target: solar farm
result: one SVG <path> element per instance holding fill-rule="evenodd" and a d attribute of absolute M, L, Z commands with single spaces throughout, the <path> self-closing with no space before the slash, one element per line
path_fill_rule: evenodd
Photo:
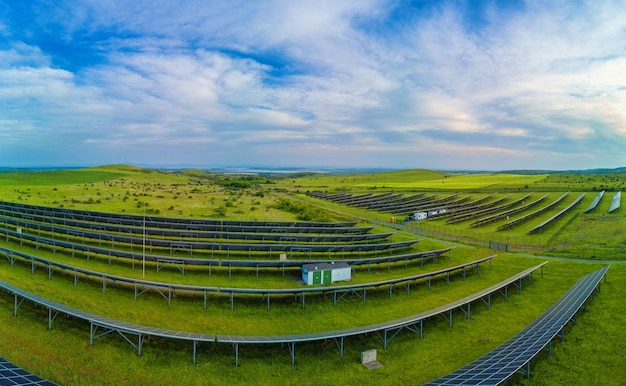
<path fill-rule="evenodd" d="M 390 176 L 332 177 L 285 178 L 241 191 L 220 188 L 199 173 L 175 174 L 123 169 L 87 172 L 82 182 L 75 174 L 68 183 L 53 178 L 18 186 L 5 184 L 0 209 L 0 288 L 1 356 L 26 379 L 62 384 L 173 384 L 247 384 L 251 382 L 270 384 L 503 384 L 554 384 L 554 380 L 581 379 L 567 372 L 563 359 L 580 366 L 575 360 L 601 348 L 614 350 L 596 367 L 587 363 L 590 379 L 602 378 L 602 384 L 619 384 L 626 376 L 615 335 L 623 307 L 619 278 L 625 277 L 620 232 L 612 232 L 601 245 L 587 224 L 620 223 L 620 189 L 587 190 L 568 180 L 565 191 L 510 177 L 504 185 L 480 184 L 475 176 L 463 191 L 451 176 L 442 177 L 453 189 L 432 189 L 438 182 L 431 173 L 422 186 L 402 186 L 407 176 L 393 182 L 379 181 Z M 302 266 L 329 266 L 347 263 L 352 274 L 348 280 L 312 285 L 304 283 Z M 358 361 L 363 351 L 377 350 L 381 367 L 370 371 Z M 603 366 L 616 369 L 613 373 L 600 370 Z M 585 237 L 586 243 L 570 242 Z M 576 260 L 553 259 L 566 256 Z"/>

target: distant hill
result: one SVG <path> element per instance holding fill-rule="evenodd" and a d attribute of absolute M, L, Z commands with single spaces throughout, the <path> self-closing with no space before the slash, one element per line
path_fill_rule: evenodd
<path fill-rule="evenodd" d="M 498 173 L 515 174 L 529 175 L 550 174 L 564 174 L 587 175 L 601 174 L 626 173 L 626 167 L 621 167 L 617 168 L 599 168 L 595 169 L 573 170 L 511 170 L 498 172 Z"/>

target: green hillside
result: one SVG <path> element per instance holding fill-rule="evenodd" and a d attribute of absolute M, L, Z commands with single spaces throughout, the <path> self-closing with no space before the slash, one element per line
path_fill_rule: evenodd
<path fill-rule="evenodd" d="M 473 303 L 470 321 L 462 312 L 455 312 L 453 329 L 443 317 L 426 321 L 423 339 L 403 331 L 384 350 L 377 334 L 347 338 L 342 359 L 334 340 L 297 344 L 295 367 L 285 346 L 240 345 L 240 367 L 234 367 L 234 348 L 223 344 L 205 344 L 198 347 L 198 364 L 191 364 L 191 344 L 156 338 L 146 339 L 140 358 L 123 337 L 111 333 L 89 345 L 89 324 L 59 316 L 55 318 L 52 330 L 47 331 L 48 313 L 25 302 L 13 317 L 14 298 L 5 293 L 0 298 L 0 356 L 58 384 L 233 384 L 348 384 L 379 385 L 420 384 L 450 372 L 489 351 L 521 330 L 557 300 L 580 276 L 611 262 L 612 266 L 602 290 L 578 317 L 578 324 L 567 327 L 564 342 L 554 341 L 551 358 L 542 354 L 532 362 L 531 379 L 516 376 L 506 384 L 589 384 L 618 385 L 626 376 L 623 317 L 626 299 L 621 283 L 626 279 L 626 250 L 622 236 L 626 230 L 626 217 L 622 208 L 608 214 L 612 193 L 607 193 L 596 209 L 584 214 L 600 186 L 620 187 L 624 182 L 622 175 L 578 175 L 447 174 L 420 169 L 369 174 L 285 176 L 219 174 L 200 170 L 160 171 L 123 165 L 112 165 L 78 170 L 0 173 L 0 193 L 3 201 L 66 208 L 187 218 L 287 221 L 358 221 L 358 227 L 373 227 L 372 233 L 394 232 L 391 241 L 421 240 L 415 250 L 426 251 L 454 246 L 452 253 L 436 262 L 381 264 L 354 269 L 351 283 L 372 283 L 441 269 L 497 254 L 491 265 L 481 266 L 480 273 L 471 271 L 465 279 L 455 274 L 448 284 L 444 278 L 433 281 L 430 291 L 424 281 L 411 284 L 410 291 L 402 286 L 378 288 L 367 292 L 366 299 L 349 293 L 334 306 L 331 291 L 325 295 L 307 295 L 304 310 L 298 296 L 272 296 L 270 311 L 265 296 L 235 296 L 234 307 L 228 294 L 210 296 L 205 310 L 202 297 L 176 292 L 169 308 L 162 294 L 150 291 L 137 296 L 136 289 L 111 283 L 106 286 L 94 278 L 74 278 L 70 271 L 50 273 L 45 266 L 36 267 L 18 260 L 12 265 L 8 253 L 0 253 L 0 279 L 52 300 L 113 319 L 183 331 L 240 335 L 275 335 L 328 331 L 383 322 L 429 310 L 484 289 L 530 266 L 548 260 L 543 277 L 538 275 L 520 291 L 511 291 L 508 301 L 494 296 L 491 311 L 483 303 Z M 183 274 L 178 266 L 147 264 L 145 280 L 188 285 L 245 288 L 293 288 L 300 273 L 298 268 L 285 270 L 241 268 L 186 266 Z M 404 214 L 351 205 L 305 194 L 312 191 L 350 196 L 379 195 L 393 191 L 397 199 L 422 194 L 440 205 L 485 205 L 500 210 L 452 222 L 449 214 L 422 221 L 404 221 Z M 13 237 L 0 237 L 0 247 L 32 254 L 64 264 L 123 277 L 141 278 L 142 270 L 126 261 L 23 242 Z M 138 246 L 101 240 L 84 240 L 79 232 L 68 235 L 51 234 L 35 228 L 21 230 L 56 239 L 136 251 Z M 224 259 L 267 259 L 262 253 L 193 252 L 193 257 Z M 528 231 L 566 208 L 584 192 L 584 200 L 541 233 L 528 235 Z M 372 372 L 358 363 L 362 351 L 376 348 L 383 367 Z M 472 222 L 514 208 L 521 210 L 475 227 Z M 150 248 L 150 252 L 188 258 L 189 251 Z M 511 229 L 497 229 L 507 222 L 545 209 Z M 508 246 L 508 251 L 489 248 L 490 241 Z M 523 206 L 547 194 L 544 200 L 529 208 Z M 305 252 L 294 252 L 298 258 L 308 258 Z M 4 229 L 16 228 L 6 221 Z M 548 208 L 560 196 L 564 199 Z"/>

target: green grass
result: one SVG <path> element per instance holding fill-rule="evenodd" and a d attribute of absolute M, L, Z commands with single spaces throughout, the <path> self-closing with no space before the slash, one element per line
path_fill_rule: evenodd
<path fill-rule="evenodd" d="M 396 182 L 379 182 L 371 184 L 359 184 L 358 187 L 383 187 L 395 189 L 432 190 L 448 189 L 459 190 L 474 190 L 479 189 L 484 190 L 488 189 L 493 190 L 501 189 L 505 187 L 509 189 L 522 188 L 528 189 L 530 185 L 538 182 L 544 179 L 545 175 L 529 176 L 502 174 L 470 174 L 468 175 L 446 175 L 439 179 Z"/>
<path fill-rule="evenodd" d="M 301 275 L 299 268 L 286 268 L 284 278 L 281 270 L 274 268 L 261 268 L 258 277 L 254 269 L 244 268 L 233 268 L 230 275 L 227 267 L 212 267 L 210 273 L 207 267 L 187 266 L 184 275 L 176 267 L 166 266 L 157 271 L 155 264 L 146 262 L 146 280 L 161 282 L 194 285 L 259 288 L 298 288 L 292 277 Z M 134 270 L 130 259 L 112 259 L 110 263 L 108 256 L 95 256 L 90 253 L 89 258 L 77 252 L 73 258 L 70 252 L 64 252 L 58 248 L 56 253 L 47 248 L 43 247 L 37 250 L 26 243 L 21 246 L 16 242 L 7 242 L 1 238 L 0 246 L 65 264 L 98 272 L 133 278 L 140 278 L 142 274 L 141 261 L 136 260 Z M 388 269 L 388 263 L 376 264 L 371 265 L 371 272 L 376 273 L 375 281 L 404 277 L 423 272 L 420 259 L 405 266 L 404 262 L 392 263 Z M 451 266 L 473 261 L 485 255 L 485 251 L 465 248 L 459 248 L 443 255 L 442 260 L 447 261 L 449 255 L 454 256 Z M 351 282 L 357 284 L 374 280 L 363 274 L 368 272 L 367 266 L 357 266 Z M 419 251 L 426 251 L 447 248 L 446 244 L 425 239 L 420 245 Z M 25 263 L 30 266 L 30 262 Z M 45 270 L 48 268 L 39 268 Z"/>
<path fill-rule="evenodd" d="M 425 170 L 405 170 L 399 171 L 371 174 L 347 175 L 319 175 L 294 179 L 290 181 L 282 181 L 281 185 L 291 188 L 327 191 L 369 191 L 379 189 L 390 189 L 403 191 L 414 190 L 466 190 L 487 189 L 491 190 L 504 189 L 508 190 L 529 189 L 546 179 L 546 175 L 534 175 L 530 176 L 509 174 L 447 174 Z"/>
<path fill-rule="evenodd" d="M 581 215 L 595 197 L 595 193 L 591 192 L 587 193 L 582 201 L 566 215 L 556 220 L 539 233 L 528 234 L 529 230 L 550 218 L 573 202 L 582 193 L 573 191 L 557 205 L 511 228 L 500 230 L 496 229 L 509 221 L 519 218 L 546 206 L 562 195 L 565 191 L 553 191 L 543 202 L 536 206 L 514 214 L 508 219 L 504 218 L 476 227 L 469 226 L 475 219 L 457 222 L 453 224 L 447 223 L 447 217 L 422 221 L 414 221 L 404 224 L 402 216 L 396 217 L 399 227 L 453 240 L 485 245 L 490 241 L 508 244 L 511 250 L 524 251 L 532 251 L 557 256 L 594 259 L 599 257 L 615 259 L 625 259 L 626 246 L 620 236 L 626 229 L 622 208 L 608 215 L 608 209 L 612 195 L 606 194 L 598 207 L 592 213 Z M 393 214 L 379 212 L 343 205 L 320 199 L 309 197 L 302 194 L 298 198 L 322 206 L 336 212 L 362 219 L 368 219 L 388 224 Z M 507 197 L 505 203 L 515 201 L 528 193 L 525 192 L 514 192 L 510 193 L 496 193 L 492 200 Z M 575 212 L 582 213 L 570 226 L 560 229 Z M 459 193 L 459 197 L 482 197 L 473 193 Z M 438 194 L 438 198 L 454 194 L 445 191 Z M 533 195 L 529 201 L 545 193 L 541 192 Z M 557 238 L 551 237 L 558 232 Z"/>
<path fill-rule="evenodd" d="M 489 351 L 529 323 L 561 295 L 581 275 L 594 270 L 597 266 L 552 261 L 546 266 L 544 278 L 536 277 L 534 284 L 525 286 L 521 296 L 512 292 L 508 302 L 495 297 L 491 312 L 478 303 L 473 306 L 472 321 L 466 321 L 462 313 L 456 312 L 451 331 L 443 318 L 426 322 L 423 341 L 413 334 L 403 333 L 390 342 L 388 350 L 382 350 L 381 343 L 375 336 L 347 338 L 344 358 L 340 359 L 333 342 L 296 345 L 296 367 L 291 367 L 287 348 L 241 346 L 241 368 L 234 368 L 234 352 L 226 345 L 201 345 L 197 366 L 190 365 L 191 346 L 162 340 L 145 343 L 142 358 L 137 358 L 130 346 L 118 337 L 111 336 L 96 340 L 93 347 L 88 347 L 88 326 L 77 321 L 56 318 L 52 332 L 45 329 L 47 314 L 26 304 L 22 305 L 16 318 L 12 317 L 12 297 L 0 296 L 0 323 L 7 327 L 3 332 L 11 339 L 1 339 L 0 348 L 5 358 L 33 366 L 42 375 L 63 384 L 78 383 L 101 384 L 105 383 L 162 384 L 205 384 L 207 372 L 211 374 L 211 383 L 245 384 L 254 379 L 257 384 L 274 384 L 279 373 L 286 384 L 351 384 L 356 383 L 375 384 L 422 383 L 448 372 Z M 261 304 L 235 307 L 229 327 L 235 329 L 238 324 L 249 326 L 250 319 L 261 326 L 275 324 L 285 331 L 298 331 L 300 323 L 323 324 L 329 328 L 342 328 L 338 321 L 348 308 L 353 312 L 363 311 L 383 320 L 393 318 L 395 305 L 415 312 L 464 296 L 485 285 L 485 281 L 497 280 L 540 261 L 516 256 L 502 256 L 501 260 L 495 262 L 491 271 L 483 269 L 480 276 L 471 276 L 465 281 L 456 278 L 449 287 L 442 283 L 436 284 L 431 292 L 422 287 L 413 291 L 411 295 L 396 293 L 393 299 L 368 299 L 367 306 L 353 300 L 334 309 L 331 304 L 313 305 L 304 310 L 286 304 L 284 313 L 273 307 L 268 314 Z M 619 290 L 614 292 L 626 275 L 626 271 L 622 265 L 610 269 L 608 283 L 603 285 L 601 294 L 590 304 L 590 312 L 580 316 L 578 326 L 568 328 L 565 342 L 555 342 L 553 349 L 560 362 L 572 362 L 570 366 L 586 366 L 587 361 L 575 347 L 557 355 L 558 350 L 572 342 L 588 339 L 581 327 L 594 330 L 593 341 L 598 345 L 607 344 L 615 350 L 611 353 L 603 352 L 599 358 L 617 372 L 602 375 L 578 374 L 579 384 L 593 384 L 595 379 L 604 384 L 615 384 L 613 376 L 623 375 L 623 347 L 610 339 L 620 334 L 619 320 L 612 319 L 623 304 Z M 156 324 L 175 327 L 181 324 L 188 326 L 195 320 L 206 329 L 212 325 L 216 310 L 199 311 L 199 303 L 187 308 L 176 299 L 174 309 L 168 309 L 161 300 L 142 298 L 134 301 L 128 291 L 116 290 L 103 296 L 83 283 L 76 289 L 54 277 L 54 291 L 60 291 L 59 297 L 76 297 L 77 290 L 85 300 L 99 303 L 95 306 L 101 311 L 108 302 L 116 309 L 129 307 L 134 311 L 117 311 L 129 319 L 142 312 Z M 358 364 L 359 352 L 371 348 L 377 348 L 384 367 L 373 372 L 367 371 Z M 31 272 L 22 268 L 13 268 L 27 273 L 16 277 L 24 284 Z M 46 284 L 47 277 L 35 274 L 31 281 Z M 171 320 L 173 315 L 185 315 L 184 320 Z M 548 366 L 541 359 L 534 366 Z M 320 366 L 328 370 L 317 375 Z M 560 372 L 557 363 L 551 371 Z M 153 318 L 163 314 L 164 321 Z M 584 352 L 594 347 L 580 347 Z M 608 311 L 596 313 L 600 307 Z M 544 373 L 535 379 L 545 379 Z M 552 382 L 545 384 L 573 384 Z M 67 347 L 76 348 L 68 352 Z M 534 375 L 539 369 L 533 368 Z"/>
<path fill-rule="evenodd" d="M 156 215 L 172 217 L 190 217 L 259 220 L 270 218 L 276 221 L 297 221 L 299 213 L 293 213 L 275 208 L 276 204 L 288 196 L 275 190 L 275 186 L 270 184 L 258 184 L 246 189 L 220 186 L 220 180 L 210 173 L 196 171 L 172 173 L 117 165 L 107 167 L 45 172 L 0 173 L 0 194 L 4 201 L 107 212 Z M 340 221 L 346 219 L 329 213 L 321 221 Z"/>
<path fill-rule="evenodd" d="M 414 181 L 425 181 L 438 180 L 444 178 L 446 174 L 430 170 L 416 169 L 411 170 L 407 170 L 384 172 L 369 174 L 358 174 L 332 175 L 318 174 L 311 176 L 306 176 L 299 178 L 285 178 L 280 180 L 279 184 L 290 190 L 297 189 L 320 190 L 339 190 L 343 191 L 352 190 L 361 190 L 363 186 L 372 187 Z"/>
<path fill-rule="evenodd" d="M 440 233 L 448 240 L 488 240 L 535 246 L 540 252 L 562 257 L 586 257 L 590 262 L 552 260 L 546 267 L 544 277 L 525 287 L 521 295 L 512 294 L 507 303 L 497 296 L 490 312 L 480 303 L 472 304 L 472 321 L 467 321 L 462 313 L 456 311 L 452 330 L 442 317 L 425 322 L 424 340 L 404 331 L 391 341 L 386 351 L 376 335 L 346 338 L 344 358 L 340 358 L 334 341 L 296 344 L 296 366 L 291 366 L 288 348 L 277 346 L 240 346 L 241 368 L 234 367 L 234 349 L 228 345 L 210 344 L 200 345 L 197 365 L 191 364 L 191 344 L 161 339 L 145 342 L 141 358 L 127 342 L 113 333 L 97 340 L 89 347 L 88 324 L 58 316 L 51 331 L 47 330 L 47 312 L 25 302 L 13 318 L 13 298 L 5 293 L 0 298 L 0 356 L 60 384 L 323 384 L 421 384 L 447 373 L 488 352 L 526 326 L 562 295 L 580 276 L 602 266 L 593 260 L 625 258 L 622 236 L 626 226 L 621 209 L 610 215 L 606 213 L 611 195 L 607 194 L 594 213 L 582 215 L 560 233 L 554 243 L 546 247 L 546 240 L 566 222 L 569 214 L 540 235 L 524 235 L 528 229 L 557 212 L 579 194 L 574 193 L 556 208 L 509 232 L 495 232 L 498 222 L 474 230 L 466 222 L 450 226 L 441 220 L 420 223 L 418 229 L 389 224 L 390 215 L 324 202 L 303 195 L 306 190 L 381 192 L 398 183 L 396 190 L 411 194 L 423 188 L 441 196 L 455 194 L 480 196 L 497 190 L 496 198 L 512 192 L 511 201 L 531 191 L 552 191 L 548 203 L 564 191 L 593 191 L 601 185 L 620 187 L 624 176 L 534 176 L 535 180 L 513 176 L 462 176 L 419 170 L 363 175 L 289 177 L 258 181 L 240 190 L 220 176 L 198 171 L 167 173 L 116 165 L 55 174 L 21 173 L 0 174 L 0 194 L 7 201 L 125 213 L 143 213 L 143 203 L 152 213 L 175 217 L 296 220 L 301 213 L 320 207 L 327 220 L 364 219 L 363 225 L 378 224 L 375 231 L 400 230 L 393 240 L 420 238 L 419 250 L 438 249 L 449 244 L 427 236 Z M 399 286 L 390 300 L 385 289 L 368 292 L 366 303 L 350 295 L 333 308 L 332 299 L 319 296 L 307 297 L 305 310 L 294 297 L 272 297 L 269 313 L 261 296 L 238 297 L 231 312 L 229 297 L 212 297 L 205 311 L 200 298 L 176 296 L 170 309 L 160 295 L 148 292 L 134 299 L 133 289 L 109 285 L 104 295 L 100 283 L 81 279 L 74 289 L 72 278 L 55 272 L 50 280 L 42 268 L 31 275 L 30 266 L 17 262 L 14 268 L 0 255 L 0 279 L 69 305 L 122 320 L 168 328 L 212 333 L 265 334 L 299 333 L 346 328 L 398 318 L 435 307 L 477 291 L 544 260 L 540 257 L 502 254 L 493 261 L 493 268 L 463 280 L 457 277 L 448 285 L 439 280 L 430 292 L 421 283 L 408 294 Z M 626 376 L 624 321 L 626 264 L 615 263 L 609 271 L 607 284 L 589 305 L 589 312 L 579 315 L 577 326 L 568 325 L 565 342 L 554 341 L 551 358 L 544 354 L 532 362 L 531 380 L 517 376 L 507 384 L 619 384 Z M 184 276 L 172 267 L 158 272 L 149 264 L 148 280 L 206 285 L 276 288 L 293 286 L 292 279 L 271 270 L 260 272 L 258 280 L 252 270 L 236 270 L 230 279 L 224 269 L 186 271 Z M 405 270 L 404 265 L 357 270 L 353 282 L 377 281 L 457 264 L 495 253 L 476 245 L 456 245 L 451 258 Z M 139 277 L 140 271 L 116 260 L 74 258 L 42 248 L 37 252 L 24 245 L 22 250 L 66 263 L 131 277 Z M 359 364 L 360 351 L 377 347 L 383 368 L 371 372 Z M 307 204 L 294 212 L 278 209 L 275 204 L 284 199 Z M 596 194 L 588 194 L 579 207 L 582 211 Z"/>
<path fill-rule="evenodd" d="M 104 171 L 92 170 L 60 170 L 56 171 L 36 172 L 8 173 L 0 173 L 0 186 L 9 186 L 14 185 L 27 187 L 27 190 L 32 187 L 90 183 L 105 181 L 124 176 L 125 174 L 120 172 L 103 170 Z"/>

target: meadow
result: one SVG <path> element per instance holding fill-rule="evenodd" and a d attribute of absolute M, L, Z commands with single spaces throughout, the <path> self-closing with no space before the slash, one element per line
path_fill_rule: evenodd
<path fill-rule="evenodd" d="M 398 287 L 390 300 L 386 290 L 368 292 L 366 304 L 357 297 L 346 297 L 334 308 L 331 299 L 321 296 L 308 298 L 305 310 L 294 297 L 273 298 L 270 312 L 261 297 L 240 298 L 231 312 L 228 297 L 212 297 L 205 311 L 200 298 L 177 296 L 169 307 L 160 295 L 148 292 L 135 299 L 131 289 L 111 286 L 103 295 L 101 283 L 81 280 L 75 288 L 71 278 L 56 271 L 49 280 L 47 272 L 18 262 L 12 267 L 6 259 L 0 260 L 0 279 L 64 304 L 120 320 L 166 328 L 199 332 L 262 335 L 326 331 L 381 322 L 417 313 L 474 293 L 537 263 L 548 260 L 544 275 L 505 301 L 496 298 L 491 310 L 477 304 L 469 321 L 457 311 L 451 330 L 443 318 L 426 321 L 423 340 L 410 333 L 400 333 L 384 351 L 377 335 L 348 338 L 342 359 L 333 341 L 297 345 L 296 365 L 292 367 L 286 346 L 241 346 L 240 367 L 234 367 L 234 348 L 217 344 L 200 345 L 197 364 L 191 364 L 190 347 L 177 341 L 157 340 L 146 342 L 141 358 L 120 336 L 103 337 L 89 347 L 89 326 L 76 320 L 57 318 L 51 331 L 47 330 L 47 312 L 24 303 L 13 317 L 13 297 L 0 295 L 0 356 L 59 384 L 372 384 L 421 384 L 453 370 L 489 351 L 526 326 L 562 295 L 580 276 L 606 264 L 603 260 L 615 260 L 600 293 L 567 331 L 564 341 L 553 344 L 550 358 L 544 353 L 534 360 L 529 381 L 518 375 L 508 384 L 623 384 L 626 377 L 624 338 L 624 290 L 620 284 L 626 277 L 621 250 L 624 221 L 621 209 L 609 215 L 607 197 L 591 214 L 581 214 L 566 226 L 570 213 L 540 235 L 526 235 L 529 228 L 555 214 L 582 192 L 588 192 L 578 209 L 582 211 L 591 202 L 598 188 L 623 184 L 622 176 L 580 176 L 455 175 L 419 170 L 380 173 L 369 175 L 252 176 L 220 175 L 195 170 L 166 172 L 116 165 L 72 171 L 0 174 L 0 196 L 4 201 L 118 213 L 151 214 L 173 217 L 303 221 L 340 221 L 357 219 L 361 226 L 375 226 L 375 232 L 395 231 L 394 240 L 418 238 L 420 251 L 455 246 L 452 254 L 436 263 L 385 266 L 354 270 L 353 282 L 371 282 L 438 269 L 498 253 L 490 268 L 450 282 L 436 281 L 430 291 L 421 283 L 409 293 Z M 466 223 L 448 224 L 444 218 L 418 222 L 389 223 L 389 214 L 334 203 L 306 196 L 307 190 L 356 193 L 389 191 L 430 192 L 443 196 L 458 194 L 481 197 L 495 192 L 497 197 L 510 194 L 509 202 L 529 192 L 550 191 L 549 202 L 567 191 L 577 192 L 552 209 L 503 234 L 496 230 L 497 222 L 476 230 Z M 174 268 L 160 270 L 148 265 L 147 280 L 187 284 L 270 288 L 293 287 L 297 269 L 284 276 L 269 269 L 257 275 L 251 270 L 241 269 L 230 275 L 222 267 L 211 271 L 189 269 L 184 275 Z M 111 264 L 105 259 L 87 259 L 2 239 L 0 245 L 80 267 L 130 277 L 140 277 L 141 271 L 120 260 Z M 377 348 L 383 367 L 370 372 L 359 363 L 360 351 Z M 522 253 L 506 253 L 484 247 L 488 241 L 506 242 Z"/>

